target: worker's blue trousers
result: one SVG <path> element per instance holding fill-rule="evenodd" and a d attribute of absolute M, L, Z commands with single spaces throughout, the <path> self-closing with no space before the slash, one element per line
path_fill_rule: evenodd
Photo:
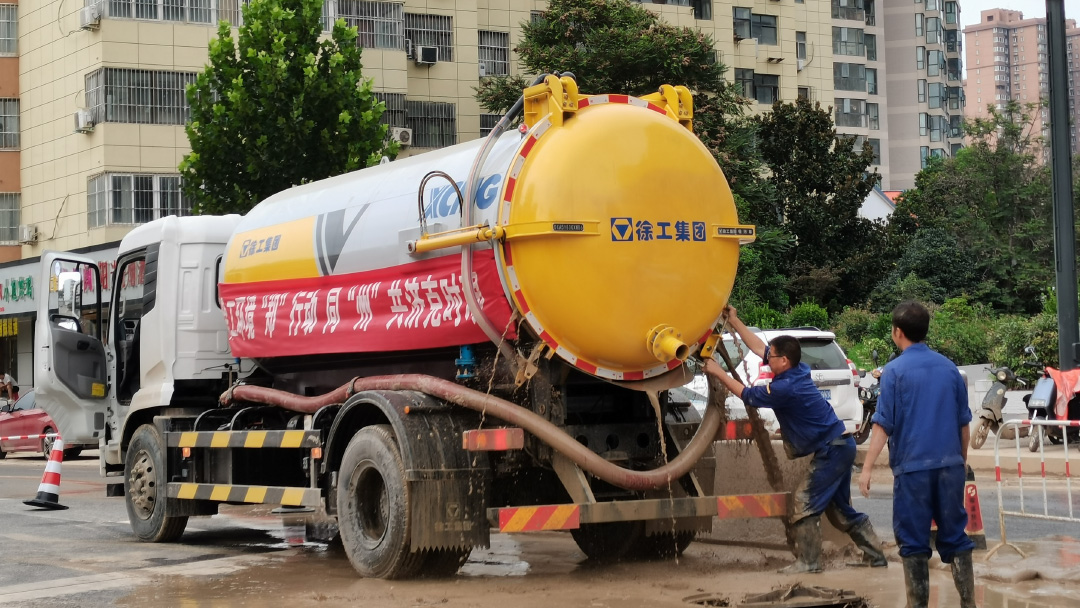
<path fill-rule="evenodd" d="M 947 467 L 903 473 L 894 477 L 893 518 L 894 533 L 902 557 L 917 555 L 930 555 L 931 520 L 937 523 L 936 547 L 943 563 L 951 563 L 955 554 L 973 551 L 974 543 L 966 534 L 967 514 L 964 504 L 964 496 L 966 481 L 964 465 L 960 464 Z"/>
<path fill-rule="evenodd" d="M 856 451 L 856 445 L 853 438 L 847 437 L 829 444 L 815 452 L 811 461 L 809 474 L 800 485 L 794 496 L 795 508 L 791 523 L 825 513 L 832 524 L 845 533 L 868 520 L 868 516 L 855 510 L 851 505 L 851 477 Z"/>

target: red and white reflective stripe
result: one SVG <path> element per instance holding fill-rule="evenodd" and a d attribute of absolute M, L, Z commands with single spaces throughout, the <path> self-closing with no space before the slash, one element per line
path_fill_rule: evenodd
<path fill-rule="evenodd" d="M 61 478 L 61 465 L 63 454 L 63 440 L 58 438 L 52 450 L 37 492 L 45 492 L 58 495 Z"/>
<path fill-rule="evenodd" d="M 1018 461 L 1017 465 L 1018 473 L 1018 478 L 1022 478 L 1022 463 Z"/>
<path fill-rule="evenodd" d="M 505 242 L 502 248 L 506 271 L 512 295 L 522 315 L 538 337 L 542 340 L 564 360 L 589 374 L 611 380 L 627 381 L 640 380 L 657 376 L 678 367 L 682 362 L 677 358 L 649 369 L 623 372 L 603 367 L 585 359 L 561 345 L 546 330 L 533 312 L 522 290 L 513 264 L 512 243 Z M 552 126 L 550 119 L 544 119 L 535 125 L 522 144 L 508 174 L 504 190 L 501 222 L 507 225 L 517 181 L 525 161 L 537 142 Z M 667 116 L 667 111 L 663 108 L 645 100 L 626 95 L 599 95 L 580 99 L 578 109 L 608 103 L 620 103 L 645 108 Z M 712 331 L 702 336 L 698 343 L 702 345 Z"/>
<path fill-rule="evenodd" d="M 995 466 L 995 475 L 997 483 L 1002 481 L 1001 472 L 1001 467 L 999 466 Z"/>
<path fill-rule="evenodd" d="M 50 434 L 28 435 L 14 436 L 0 437 L 0 441 L 9 441 L 18 440 L 33 439 L 54 438 L 58 438 L 61 436 L 56 433 L 48 433 Z"/>
<path fill-rule="evenodd" d="M 1080 427 L 1080 420 L 1062 421 L 1040 419 L 1036 421 L 1030 420 L 1022 420 L 1019 424 L 1026 425 L 1052 426 L 1056 427 L 1060 426 L 1065 427 Z M 1037 424 L 1040 423 L 1045 423 L 1050 422 L 1054 424 Z"/>
<path fill-rule="evenodd" d="M 848 359 L 846 359 L 847 364 L 852 373 L 854 377 L 858 377 L 859 375 L 858 371 L 855 365 L 852 360 Z"/>

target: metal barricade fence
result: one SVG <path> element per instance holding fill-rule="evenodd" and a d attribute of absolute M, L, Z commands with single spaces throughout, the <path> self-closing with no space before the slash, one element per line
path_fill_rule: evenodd
<path fill-rule="evenodd" d="M 1027 556 L 1018 546 L 1007 541 L 1005 520 L 1006 516 L 1041 520 L 1080 523 L 1080 515 L 1074 509 L 1074 500 L 1071 483 L 1070 452 L 1067 429 L 1080 427 L 1080 421 L 1065 421 L 1034 419 L 1007 421 L 1000 426 L 995 439 L 994 456 L 1000 531 L 1000 542 L 988 551 L 986 557 L 987 561 L 998 550 L 1008 545 L 1022 556 Z M 1067 513 L 1051 513 L 1049 505 L 1047 486 L 1046 453 L 1047 429 L 1060 429 L 1064 451 L 1064 474 L 1066 494 Z M 1027 508 L 1030 501 L 1025 501 L 1023 466 L 1021 454 L 1021 437 L 1020 428 L 1025 426 L 1030 427 L 1030 432 L 1038 438 L 1042 500 L 1041 513 Z M 1017 478 L 1019 495 L 1019 511 L 1006 510 L 1003 495 L 1003 482 L 1001 462 L 1002 430 L 1009 426 L 1014 427 Z"/>

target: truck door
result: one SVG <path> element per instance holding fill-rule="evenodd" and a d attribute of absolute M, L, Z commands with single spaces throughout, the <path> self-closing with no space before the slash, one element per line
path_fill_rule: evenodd
<path fill-rule="evenodd" d="M 34 377 L 37 402 L 55 421 L 64 440 L 70 442 L 95 442 L 105 432 L 105 416 L 108 400 L 108 373 L 105 349 L 101 338 L 103 322 L 99 271 L 95 261 L 72 253 L 43 252 L 39 285 L 48 286 L 48 291 L 39 299 L 36 324 Z"/>

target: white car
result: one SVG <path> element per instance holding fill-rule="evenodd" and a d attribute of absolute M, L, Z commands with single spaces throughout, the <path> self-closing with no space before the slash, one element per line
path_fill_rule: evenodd
<path fill-rule="evenodd" d="M 810 327 L 768 330 L 751 329 L 766 343 L 781 335 L 789 335 L 799 340 L 802 348 L 802 363 L 806 363 L 811 369 L 811 377 L 825 399 L 829 402 L 849 433 L 857 432 L 862 425 L 863 409 L 858 393 L 858 371 L 835 340 L 835 334 Z M 762 360 L 735 336 L 725 334 L 723 344 L 741 380 L 746 384 L 752 384 L 757 380 Z M 675 391 L 674 398 L 678 400 L 687 399 L 703 412 L 708 392 L 706 378 L 700 373 L 691 383 Z M 746 409 L 742 401 L 730 394 L 726 402 L 730 419 L 734 420 L 747 418 Z M 759 412 L 769 431 L 775 433 L 778 429 L 778 423 L 772 410 L 762 408 Z M 718 353 L 713 356 L 726 369 L 726 365 Z"/>

